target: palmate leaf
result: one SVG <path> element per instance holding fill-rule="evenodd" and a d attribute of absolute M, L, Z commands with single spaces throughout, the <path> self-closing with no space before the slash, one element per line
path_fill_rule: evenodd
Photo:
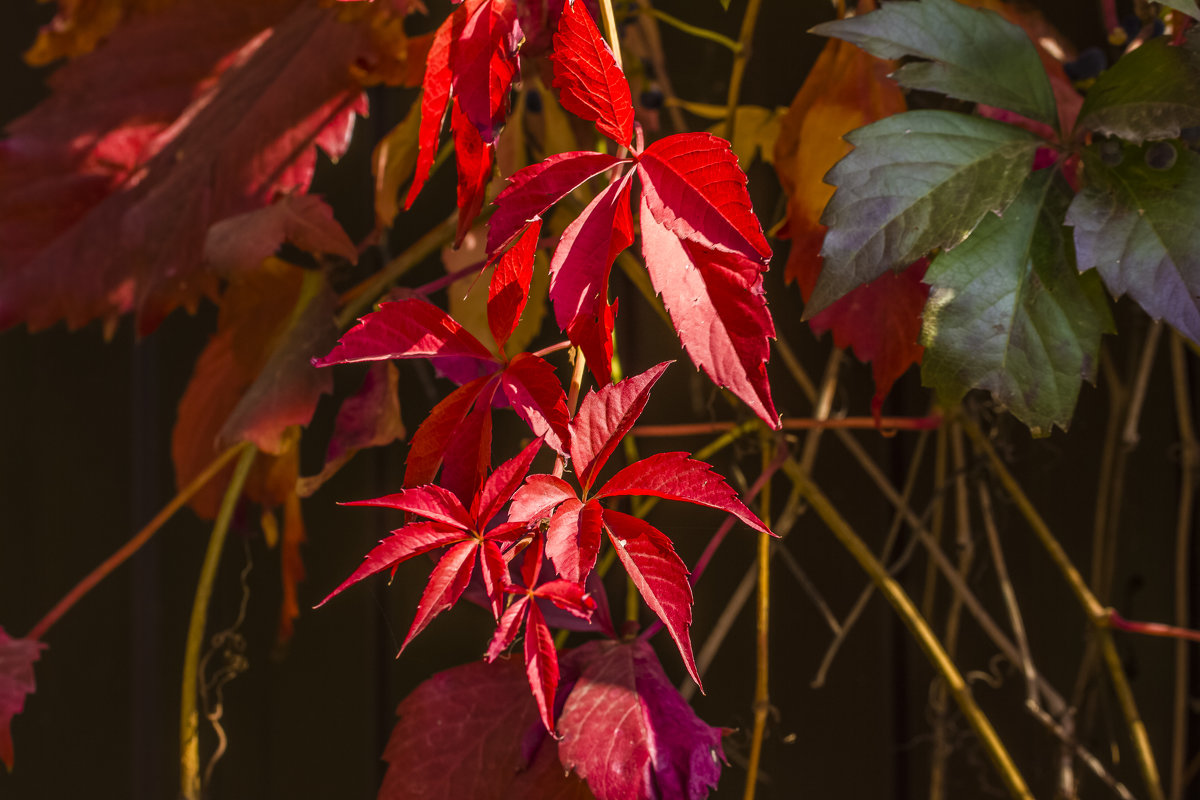
<path fill-rule="evenodd" d="M 723 756 L 720 730 L 702 722 L 670 682 L 650 645 L 637 639 L 631 643 L 591 642 L 564 656 L 566 668 L 580 671 L 580 677 L 567 697 L 559 723 L 559 753 L 563 766 L 585 777 L 598 800 L 701 800 L 718 784 Z"/>
<path fill-rule="evenodd" d="M 1200 124 L 1200 42 L 1194 35 L 1182 46 L 1171 46 L 1164 37 L 1155 38 L 1126 54 L 1112 67 L 1103 73 L 1088 91 L 1077 123 L 1079 128 L 1116 136 L 1137 143 L 1150 139 L 1177 138 L 1183 128 Z"/>
<path fill-rule="evenodd" d="M 923 342 L 926 348 L 922 370 L 923 380 L 948 402 L 957 402 L 969 388 L 987 389 L 1037 435 L 1049 435 L 1054 424 L 1066 430 L 1073 413 L 1082 379 L 1094 380 L 1101 334 L 1113 328 L 1108 306 L 1098 280 L 1076 272 L 1069 235 L 1061 223 L 1071 192 L 1058 172 L 1048 169 L 1032 173 L 1002 218 L 989 214 L 962 245 L 935 258 L 924 278 L 933 288 L 924 313 Z"/>
<path fill-rule="evenodd" d="M 882 58 L 895 59 L 911 56 L 927 60 L 907 63 L 892 76 L 906 88 L 939 92 L 959 99 L 1000 107 L 1053 126 L 1058 119 L 1053 90 L 1033 43 L 1022 30 L 992 11 L 970 8 L 953 0 L 923 0 L 909 3 L 886 3 L 881 9 L 861 16 L 819 24 L 811 32 L 845 39 Z"/>
<path fill-rule="evenodd" d="M 804 313 L 808 319 L 859 284 L 871 281 L 888 269 L 902 268 L 937 248 L 950 248 L 960 243 L 989 211 L 1001 214 L 1018 192 L 1042 139 L 1017 127 L 976 117 L 941 111 L 914 111 L 892 116 L 855 131 L 846 137 L 856 148 L 826 176 L 837 188 L 821 221 L 829 227 L 822 252 L 824 268 Z"/>
<path fill-rule="evenodd" d="M 1109 291 L 1117 296 L 1128 293 L 1152 318 L 1164 320 L 1195 342 L 1200 342 L 1200 227 L 1196 223 L 1196 212 L 1200 207 L 1200 156 L 1178 143 L 1163 141 L 1140 147 L 1129 145 L 1113 149 L 1114 141 L 1087 148 L 1083 156 L 1087 183 L 1069 207 L 1065 222 L 1074 228 L 1074 237 L 1080 269 L 1096 268 Z M 1113 167 L 1105 159 L 1120 162 Z"/>

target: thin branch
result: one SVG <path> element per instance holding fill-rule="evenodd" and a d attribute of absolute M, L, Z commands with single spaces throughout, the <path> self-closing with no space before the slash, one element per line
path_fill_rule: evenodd
<path fill-rule="evenodd" d="M 646 14 L 694 37 L 706 39 L 727 48 L 736 54 L 740 48 L 740 44 L 731 38 L 715 31 L 688 23 L 676 17 L 651 7 L 642 6 L 642 13 Z"/>
<path fill-rule="evenodd" d="M 257 452 L 256 447 L 242 447 L 230 482 L 221 503 L 204 558 L 194 600 L 185 648 L 181 694 L 180 738 L 181 796 L 187 800 L 197 800 L 201 797 L 197 701 L 200 653 L 207 620 L 207 610 L 223 547 L 234 512 Z"/>
<path fill-rule="evenodd" d="M 843 429 L 876 429 L 885 436 L 895 431 L 904 430 L 925 431 L 938 428 L 943 423 L 943 416 L 936 414 L 923 417 L 882 417 L 878 421 L 871 417 L 811 418 L 790 418 L 781 420 L 783 430 Z M 635 426 L 632 433 L 640 437 L 667 437 L 699 435 L 726 431 L 738 426 L 736 422 L 712 422 L 708 423 L 684 423 Z"/>
<path fill-rule="evenodd" d="M 238 453 L 251 445 L 239 444 L 225 450 L 173 498 L 136 534 L 125 544 L 98 566 L 65 595 L 31 630 L 25 638 L 41 640 L 53 625 L 85 595 L 148 542 L 172 516 L 217 475 Z"/>
<path fill-rule="evenodd" d="M 747 62 L 751 54 L 751 46 L 758 15 L 761 5 L 761 0 L 748 0 L 737 43 L 737 48 L 734 52 L 733 63 L 726 106 L 725 138 L 732 142 L 735 134 L 736 113 Z"/>
<path fill-rule="evenodd" d="M 1180 493 L 1177 514 L 1175 562 L 1175 626 L 1186 629 L 1189 624 L 1190 574 L 1194 498 L 1200 454 L 1192 420 L 1193 408 L 1188 385 L 1188 371 L 1183 339 L 1178 333 L 1171 333 L 1170 348 L 1177 422 L 1180 441 Z M 1185 781 L 1189 684 L 1189 654 L 1185 642 L 1176 643 L 1172 738 L 1171 779 L 1171 800 L 1182 800 L 1186 786 Z"/>
<path fill-rule="evenodd" d="M 757 580 L 758 598 L 756 618 L 756 677 L 753 709 L 754 720 L 744 794 L 744 800 L 754 800 L 757 786 L 762 747 L 769 707 L 770 564 L 772 537 L 767 532 L 759 531 L 757 545 Z M 772 475 L 779 465 L 771 435 L 765 429 L 760 433 L 762 444 L 762 474 L 767 474 L 769 468 Z M 760 499 L 760 516 L 766 527 L 770 528 L 770 479 L 762 483 Z"/>
<path fill-rule="evenodd" d="M 1154 321 L 1148 330 L 1129 402 L 1127 420 L 1122 436 L 1123 444 L 1129 448 L 1135 447 L 1139 440 L 1138 427 L 1150 377 L 1162 331 L 1162 321 Z"/>

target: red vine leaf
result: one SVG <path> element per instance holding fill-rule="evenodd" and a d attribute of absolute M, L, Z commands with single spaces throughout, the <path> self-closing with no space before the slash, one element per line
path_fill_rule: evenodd
<path fill-rule="evenodd" d="M 485 143 L 494 144 L 507 115 L 512 84 L 519 71 L 518 49 L 522 36 L 518 20 L 518 4 L 512 0 L 484 0 L 471 12 L 458 38 L 453 41 L 451 48 L 452 90 L 465 116 L 476 129 Z"/>
<path fill-rule="evenodd" d="M 596 123 L 598 131 L 629 149 L 632 143 L 634 113 L 628 84 L 607 43 L 601 35 L 584 3 L 565 1 L 551 57 L 554 67 L 553 87 L 560 89 L 562 107 L 583 119 Z"/>
<path fill-rule="evenodd" d="M 410 208 L 426 182 L 436 159 L 445 113 L 450 100 L 452 77 L 450 58 L 452 43 L 461 32 L 471 8 L 477 5 L 480 0 L 470 0 L 457 7 L 436 31 L 427 54 L 422 89 L 418 151 L 413 179 L 405 201 L 405 210 Z"/>
<path fill-rule="evenodd" d="M 361 318 L 356 326 L 344 334 L 329 354 L 313 361 L 319 367 L 336 364 L 406 358 L 468 358 L 486 362 L 496 362 L 492 353 L 443 310 L 423 299 L 411 298 L 381 304 L 377 310 Z"/>
<path fill-rule="evenodd" d="M 763 295 L 761 262 L 738 253 L 707 247 L 693 240 L 678 238 L 652 214 L 647 194 L 643 192 L 640 215 L 643 255 L 655 290 L 662 296 L 666 309 L 689 357 L 718 385 L 728 388 L 761 418 L 776 428 L 780 420 L 773 404 L 766 367 L 770 351 L 769 339 L 775 336 L 774 326 Z"/>
<path fill-rule="evenodd" d="M 815 333 L 820 334 L 832 329 L 835 345 L 842 349 L 852 348 L 860 362 L 871 362 L 876 390 L 871 403 L 872 412 L 876 419 L 880 418 L 883 402 L 895 381 L 911 366 L 921 362 L 924 350 L 918 340 L 921 332 L 922 314 L 931 288 L 921 281 L 930 262 L 923 258 L 899 272 L 889 270 L 869 284 L 858 287 L 812 318 L 810 324 Z"/>
<path fill-rule="evenodd" d="M 612 333 L 617 304 L 608 303 L 608 283 L 611 267 L 617 255 L 633 242 L 633 229 L 629 201 L 632 174 L 628 174 L 602 191 L 563 232 L 551 262 L 549 294 L 559 326 L 585 354 L 589 368 L 601 386 L 611 383 Z"/>
<path fill-rule="evenodd" d="M 413 557 L 462 540 L 463 536 L 462 529 L 457 526 L 441 522 L 416 522 L 405 526 L 383 540 L 365 556 L 363 563 L 316 606 L 319 607 L 355 583 L 386 570 L 392 570 L 400 563 Z"/>
<path fill-rule="evenodd" d="M 458 222 L 455 246 L 460 246 L 481 209 L 492 173 L 494 160 L 494 144 L 485 141 L 461 109 L 460 103 L 456 100 L 453 105 L 451 119 L 454 138 L 458 178 L 457 187 Z"/>
<path fill-rule="evenodd" d="M 558 660 L 553 638 L 542 614 L 535 603 L 529 601 L 526 605 L 527 613 L 524 646 L 526 672 L 542 721 L 548 731 L 554 732 L 553 707 L 559 679 Z"/>
<path fill-rule="evenodd" d="M 469 541 L 453 545 L 439 561 L 435 567 L 419 602 L 414 620 L 400 648 L 401 653 L 414 638 L 438 615 L 455 604 L 466 589 L 473 571 L 477 547 L 475 541 Z"/>
<path fill-rule="evenodd" d="M 600 505 L 592 501 L 584 503 L 572 497 L 558 507 L 551 518 L 546 543 L 546 552 L 559 574 L 569 581 L 582 584 L 595 565 L 603 535 Z"/>
<path fill-rule="evenodd" d="M 569 437 L 566 398 L 553 366 L 540 357 L 527 353 L 520 353 L 499 374 L 500 387 L 512 408 L 527 424 L 535 436 L 544 437 L 547 443 L 557 452 L 566 453 Z"/>
<path fill-rule="evenodd" d="M 487 315 L 489 327 L 498 347 L 502 348 L 516 329 L 528 299 L 533 274 L 536 249 L 541 229 L 540 218 L 529 224 L 511 247 L 503 253 L 496 263 L 490 283 L 487 305 Z"/>
<path fill-rule="evenodd" d="M 11 638 L 0 626 L 0 760 L 11 770 L 14 763 L 14 749 L 11 731 L 11 720 L 24 709 L 25 696 L 35 692 L 34 665 L 45 645 L 37 640 Z"/>
<path fill-rule="evenodd" d="M 651 389 L 672 362 L 664 362 L 640 374 L 590 392 L 584 397 L 571 424 L 571 458 L 576 475 L 584 492 L 589 491 L 598 474 L 622 439 L 633 426 L 645 408 Z"/>
<path fill-rule="evenodd" d="M 692 616 L 693 599 L 686 566 L 677 554 L 669 538 L 656 528 L 636 517 L 609 509 L 603 509 L 603 521 L 618 557 L 649 608 L 661 619 L 679 651 L 689 674 L 698 686 L 703 687 L 695 664 L 689 632 Z"/>
<path fill-rule="evenodd" d="M 717 786 L 724 758 L 720 730 L 701 721 L 667 678 L 652 648 L 641 640 L 628 643 L 606 641 L 587 643 L 563 658 L 566 665 L 580 670 L 580 676 L 566 700 L 559 722 L 559 755 L 563 765 L 581 775 L 599 800 L 650 800 L 655 797 L 700 800 Z"/>
<path fill-rule="evenodd" d="M 283 243 L 287 242 L 309 253 L 336 255 L 354 264 L 357 260 L 357 248 L 333 217 L 332 209 L 321 199 L 313 195 L 286 195 L 269 206 L 217 222 L 208 230 L 204 247 L 205 262 L 209 268 L 222 275 L 255 268 L 264 260 L 275 253 Z"/>
<path fill-rule="evenodd" d="M 431 483 L 441 467 L 451 439 L 463 433 L 463 425 L 482 392 L 491 382 L 486 375 L 460 387 L 438 403 L 418 428 L 411 441 L 409 451 L 405 461 L 405 473 L 404 484 L 411 487 Z"/>
<path fill-rule="evenodd" d="M 0 329 L 22 321 L 37 330 L 63 318 L 72 327 L 136 310 L 140 331 L 150 331 L 170 311 L 216 294 L 217 277 L 204 268 L 204 243 L 211 224 L 269 205 L 278 196 L 305 191 L 311 180 L 318 145 L 335 158 L 345 151 L 356 112 L 366 110 L 350 67 L 372 49 L 367 25 L 339 23 L 333 10 L 291 2 L 239 3 L 186 0 L 158 13 L 128 20 L 101 47 L 63 67 L 52 77 L 53 97 L 9 126 L 0 149 Z"/>

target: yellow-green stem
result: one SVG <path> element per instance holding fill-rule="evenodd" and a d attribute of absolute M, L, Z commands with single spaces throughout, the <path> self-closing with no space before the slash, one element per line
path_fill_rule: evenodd
<path fill-rule="evenodd" d="M 667 24 L 695 37 L 707 39 L 723 46 L 736 53 L 739 49 L 739 43 L 720 33 L 688 23 L 678 18 L 654 8 L 646 8 L 644 12 Z"/>
<path fill-rule="evenodd" d="M 963 420 L 963 428 L 979 451 L 986 456 L 995 474 L 1040 542 L 1068 583 L 1089 620 L 1098 646 L 1123 715 L 1128 726 L 1141 773 L 1151 800 L 1164 800 L 1160 776 L 1144 723 L 1141 719 L 1132 691 L 1107 624 L 1108 612 L 1090 590 L 1058 541 L 985 436 L 972 420 Z"/>
<path fill-rule="evenodd" d="M 758 773 L 766 722 L 769 709 L 769 618 L 771 536 L 763 531 L 758 534 L 757 568 L 758 597 L 756 619 L 756 677 L 754 701 L 754 722 L 744 795 L 744 800 L 754 800 L 758 779 Z M 771 466 L 775 456 L 773 443 L 767 430 L 763 428 L 760 433 L 763 473 Z M 760 496 L 760 516 L 766 527 L 770 528 L 770 509 L 771 497 L 769 479 L 763 484 Z"/>
<path fill-rule="evenodd" d="M 784 468 L 799 487 L 813 509 L 831 530 L 842 545 L 861 566 L 898 614 L 943 680 L 1014 798 L 1033 799 L 1028 787 L 987 717 L 977 705 L 968 686 L 936 636 L 902 587 L 893 579 L 867 546 L 814 483 L 805 471 L 791 461 Z"/>
<path fill-rule="evenodd" d="M 732 142 L 735 134 L 736 113 L 747 62 L 751 52 L 751 44 L 762 0 L 749 0 L 734 53 L 733 64 L 727 101 L 725 137 Z"/>
<path fill-rule="evenodd" d="M 200 656 L 207 620 L 207 610 L 223 547 L 233 514 L 257 452 L 253 446 L 245 446 L 236 464 L 230 483 L 222 500 L 205 555 L 195 595 L 185 648 L 181 694 L 180 739 L 181 795 L 185 800 L 197 800 L 201 797 L 197 702 Z"/>

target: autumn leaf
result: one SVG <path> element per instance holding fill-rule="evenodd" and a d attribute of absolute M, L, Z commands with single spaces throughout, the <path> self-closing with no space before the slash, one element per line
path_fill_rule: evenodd
<path fill-rule="evenodd" d="M 0 759 L 10 771 L 14 763 L 14 750 L 11 729 L 12 719 L 23 710 L 26 696 L 35 692 L 35 685 L 33 665 L 46 645 L 36 640 L 11 638 L 0 626 Z"/>
<path fill-rule="evenodd" d="M 370 54 L 370 38 L 363 26 L 340 23 L 333 11 L 289 0 L 254 3 L 181 1 L 167 10 L 128 20 L 96 50 L 69 63 L 52 76 L 53 97 L 9 126 L 0 148 L 0 328 L 23 322 L 38 330 L 62 319 L 71 327 L 136 311 L 140 331 L 147 332 L 173 309 L 216 294 L 217 277 L 204 268 L 204 244 L 211 224 L 270 205 L 280 195 L 304 192 L 311 180 L 318 146 L 335 158 L 346 149 L 355 114 L 366 110 L 349 65 Z"/>
<path fill-rule="evenodd" d="M 507 800 L 522 797 L 556 800 L 586 800 L 591 796 L 581 778 L 569 775 L 559 763 L 556 743 L 544 735 L 537 737 L 538 745 L 532 753 L 526 752 L 524 735 L 533 725 L 541 726 L 521 665 L 515 661 L 498 660 L 492 663 L 476 662 L 440 672 L 417 687 L 397 708 L 398 720 L 383 755 L 388 764 L 378 800 Z"/>
<path fill-rule="evenodd" d="M 598 800 L 654 800 L 669 798 L 700 800 L 717 787 L 724 758 L 720 730 L 701 721 L 667 678 L 653 650 L 642 640 L 625 643 L 608 641 L 588 643 L 566 656 L 569 666 L 579 670 L 579 677 L 567 697 L 559 722 L 559 753 L 563 766 L 583 776 Z"/>
<path fill-rule="evenodd" d="M 596 123 L 597 130 L 627 148 L 632 144 L 634 113 L 628 84 L 607 43 L 599 32 L 585 4 L 566 0 L 555 37 L 551 59 L 554 65 L 554 87 L 560 89 L 562 107 L 583 119 Z"/>

